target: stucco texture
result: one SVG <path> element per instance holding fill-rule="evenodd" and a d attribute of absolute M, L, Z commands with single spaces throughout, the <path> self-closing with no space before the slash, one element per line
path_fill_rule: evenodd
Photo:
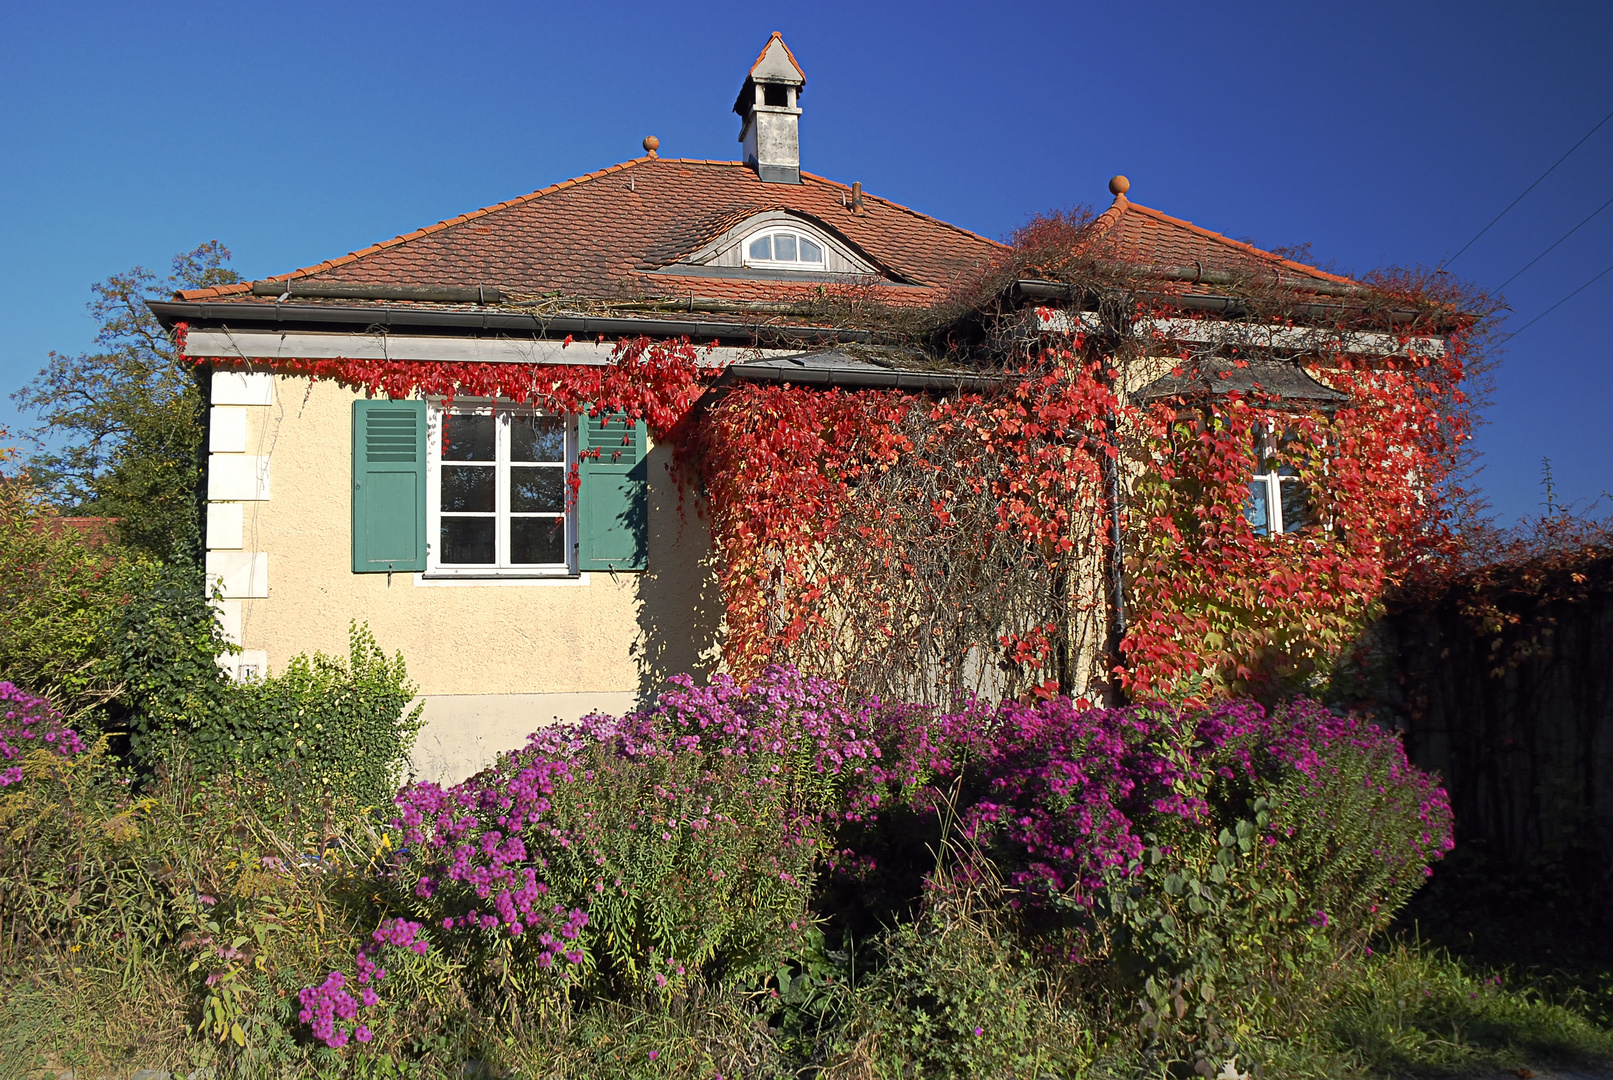
<path fill-rule="evenodd" d="M 247 453 L 268 456 L 273 479 L 272 499 L 244 504 L 243 548 L 269 554 L 267 597 L 242 601 L 241 647 L 267 653 L 270 673 L 279 673 L 294 655 L 316 651 L 345 655 L 350 621 L 366 622 L 385 651 L 401 650 L 422 695 L 606 695 L 640 694 L 654 689 L 668 674 L 706 667 L 716 651 L 720 609 L 710 565 L 710 533 L 687 497 L 680 510 L 679 490 L 667 468 L 671 455 L 665 446 L 652 447 L 648 460 L 650 491 L 648 571 L 547 581 L 426 583 L 413 574 L 354 574 L 351 569 L 352 404 L 360 395 L 332 383 L 277 376 L 273 404 L 248 410 Z"/>

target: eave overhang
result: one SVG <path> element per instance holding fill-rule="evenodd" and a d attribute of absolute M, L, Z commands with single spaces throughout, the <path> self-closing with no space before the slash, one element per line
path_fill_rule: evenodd
<path fill-rule="evenodd" d="M 534 339 L 644 336 L 657 339 L 686 337 L 699 344 L 716 341 L 732 345 L 764 345 L 777 342 L 807 345 L 870 341 L 870 331 L 781 323 L 771 319 L 737 320 L 650 318 L 580 314 L 539 315 L 500 309 L 475 310 L 386 305 L 357 305 L 238 302 L 147 301 L 147 306 L 167 330 L 180 321 L 199 326 L 281 330 L 344 330 L 351 333 L 416 333 L 482 335 L 516 335 Z"/>

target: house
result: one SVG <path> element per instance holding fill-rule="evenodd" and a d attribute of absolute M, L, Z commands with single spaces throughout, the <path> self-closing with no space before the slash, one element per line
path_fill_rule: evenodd
<path fill-rule="evenodd" d="M 879 337 L 813 311 L 866 303 L 888 311 L 931 309 L 1006 257 L 1004 245 L 800 167 L 804 72 L 776 33 L 745 76 L 737 101 L 743 161 L 662 158 L 652 137 L 639 157 L 283 275 L 175 295 L 150 307 L 207 375 L 206 561 L 224 631 L 242 650 L 221 660 L 240 679 L 280 670 L 297 653 L 343 651 L 350 620 L 366 622 L 386 649 L 402 649 L 426 707 L 415 763 L 423 774 L 454 779 L 472 773 L 547 719 L 628 710 L 669 673 L 709 668 L 719 659 L 723 629 L 710 531 L 670 474 L 674 448 L 646 430 L 582 408 L 565 416 L 475 394 L 507 371 L 558 379 L 610 369 L 623 339 L 688 340 L 723 383 L 782 383 L 947 393 L 982 377 L 957 368 L 885 362 L 850 349 Z M 1128 201 L 1124 179 L 1114 181 L 1114 203 L 1095 226 L 1111 250 L 1142 267 L 1183 320 L 1184 340 L 1203 329 L 1192 317 L 1228 300 L 1212 283 L 1273 276 L 1318 301 L 1359 289 L 1356 283 L 1272 255 Z M 1069 286 L 1025 279 L 991 316 L 1000 324 L 1066 331 L 1092 315 L 1051 309 L 1069 298 Z M 1188 394 L 1195 376 L 1166 365 L 1126 376 L 1137 394 Z M 356 388 L 381 370 L 431 373 L 395 398 Z M 1281 393 L 1326 398 L 1337 393 L 1294 370 Z M 1281 480 L 1271 480 L 1269 522 L 1284 504 Z"/>

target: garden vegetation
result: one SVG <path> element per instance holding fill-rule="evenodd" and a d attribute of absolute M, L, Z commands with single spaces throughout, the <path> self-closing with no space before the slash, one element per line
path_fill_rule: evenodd
<path fill-rule="evenodd" d="M 686 415 L 708 377 L 690 343 L 628 343 L 608 368 L 291 361 L 290 369 L 384 392 L 496 393 L 563 412 L 610 407 L 677 444 L 686 480 L 705 467 L 729 617 L 729 675 L 673 678 L 640 712 L 545 728 L 484 772 L 450 788 L 412 781 L 404 770 L 419 718 L 404 663 L 355 625 L 347 657 L 306 656 L 257 684 L 225 680 L 213 617 L 175 499 L 142 517 L 139 484 L 183 493 L 197 442 L 156 433 L 171 468 L 143 481 L 144 433 L 109 434 L 113 464 L 70 454 L 40 476 L 129 515 L 107 544 L 62 533 L 25 478 L 0 485 L 0 968 L 0 1070 L 114 1074 L 142 1067 L 215 1077 L 657 1076 L 718 1077 L 1339 1077 L 1613 1057 L 1613 1035 L 1569 1006 L 1391 934 L 1390 922 L 1453 844 L 1449 799 L 1386 729 L 1314 701 L 1387 589 L 1450 539 L 1448 508 L 1409 481 L 1332 507 L 1335 525 L 1257 549 L 1241 511 L 1255 431 L 1287 417 L 1265 397 L 1121 409 L 1115 380 L 1151 307 L 1056 220 L 1034 227 L 986 292 L 1032 270 L 1101 297 L 1096 324 L 1013 359 L 1005 394 L 938 401 L 769 387 L 732 393 L 694 429 Z M 1355 364 L 1346 335 L 1375 325 L 1366 309 L 1312 374 L 1353 386 L 1355 405 L 1305 422 L 1313 447 L 1289 463 L 1300 477 L 1353 476 L 1376 454 L 1401 453 L 1431 482 L 1453 476 L 1463 435 L 1461 352 Z M 1384 279 L 1379 303 L 1415 309 L 1405 336 L 1467 326 L 1451 298 L 1411 281 Z M 1093 629 L 1095 583 L 1118 572 L 1141 613 L 1129 626 Z M 114 384 L 147 360 L 173 375 L 177 352 L 155 339 L 110 355 Z M 134 414 L 198 408 L 179 379 Z M 1122 451 L 1134 460 L 1197 459 L 1193 471 L 1117 472 Z M 43 407 L 72 382 L 68 364 L 29 391 Z M 1116 530 L 1095 529 L 1071 507 L 1095 508 Z M 1106 691 L 1107 705 L 1072 696 L 1079 684 Z M 1255 578 L 1291 604 L 1250 598 Z"/>

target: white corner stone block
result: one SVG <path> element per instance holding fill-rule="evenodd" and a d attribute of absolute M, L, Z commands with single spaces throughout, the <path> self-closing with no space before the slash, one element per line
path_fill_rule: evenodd
<path fill-rule="evenodd" d="M 264 501 L 270 498 L 270 459 L 268 455 L 214 454 L 209 456 L 207 496 L 209 500 L 226 501 Z"/>
<path fill-rule="evenodd" d="M 241 642 L 243 603 L 239 600 L 215 600 L 211 602 L 222 635 L 229 641 L 237 645 Z"/>
<path fill-rule="evenodd" d="M 230 370 L 219 370 L 213 372 L 211 387 L 211 401 L 213 405 L 268 406 L 273 403 L 273 374 L 262 372 L 246 372 Z"/>
<path fill-rule="evenodd" d="M 224 599 L 263 598 L 268 596 L 268 554 L 259 552 L 229 551 L 209 551 L 204 559 L 208 594 L 212 595 L 215 584 L 221 585 Z"/>
<path fill-rule="evenodd" d="M 215 406 L 210 409 L 209 424 L 209 450 L 214 453 L 244 453 L 246 449 L 247 429 L 247 410 L 241 407 L 227 406 Z"/>
<path fill-rule="evenodd" d="M 207 507 L 206 530 L 206 548 L 211 549 L 240 549 L 244 547 L 244 506 L 240 503 L 210 503 Z"/>

